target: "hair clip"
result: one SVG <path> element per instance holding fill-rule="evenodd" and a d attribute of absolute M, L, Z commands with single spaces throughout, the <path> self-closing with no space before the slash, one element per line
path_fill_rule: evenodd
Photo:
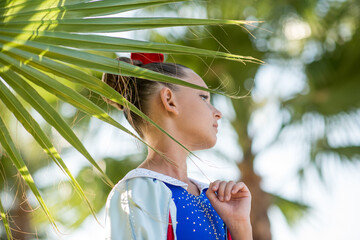
<path fill-rule="evenodd" d="M 156 62 L 163 62 L 164 60 L 164 55 L 160 53 L 131 53 L 131 60 L 137 60 L 141 61 L 144 65 L 149 63 Z"/>

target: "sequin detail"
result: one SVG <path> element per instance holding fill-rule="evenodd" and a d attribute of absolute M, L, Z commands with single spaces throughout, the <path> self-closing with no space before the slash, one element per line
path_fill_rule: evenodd
<path fill-rule="evenodd" d="M 177 239 L 180 240 L 190 239 L 225 240 L 226 238 L 225 226 L 223 221 L 213 208 L 205 193 L 207 189 L 202 189 L 200 196 L 194 196 L 181 187 L 165 183 L 172 192 L 172 198 L 178 210 L 177 213 L 177 217 L 176 221 L 178 222 L 176 230 Z"/>

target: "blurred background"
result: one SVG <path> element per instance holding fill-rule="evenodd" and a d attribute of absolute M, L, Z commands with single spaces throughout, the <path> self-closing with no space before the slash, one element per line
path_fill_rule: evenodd
<path fill-rule="evenodd" d="M 206 182 L 218 179 L 245 181 L 253 195 L 252 216 L 254 240 L 317 239 L 340 240 L 360 240 L 358 217 L 360 213 L 360 33 L 360 2 L 355 0 L 256 1 L 212 0 L 171 4 L 139 11 L 128 12 L 119 16 L 156 16 L 258 20 L 249 26 L 181 27 L 131 32 L 120 35 L 115 33 L 110 35 L 172 43 L 256 57 L 267 63 L 262 65 L 201 58 L 194 56 L 167 56 L 167 61 L 180 63 L 193 69 L 203 78 L 210 88 L 219 88 L 227 92 L 236 93 L 245 97 L 237 100 L 217 95 L 212 96 L 213 104 L 224 114 L 219 123 L 218 143 L 212 149 L 196 152 L 202 161 L 189 159 L 189 175 Z M 103 239 L 105 219 L 104 207 L 110 188 L 104 184 L 83 156 L 76 151 L 33 110 L 33 115 L 53 141 L 71 171 L 77 179 L 97 212 L 99 223 L 95 220 L 87 206 L 74 191 L 67 179 L 29 135 L 10 115 L 4 116 L 12 132 L 16 132 L 14 139 L 49 207 L 64 235 L 56 235 L 38 204 L 14 169 L 0 152 L 0 196 L 5 209 L 10 209 L 14 228 L 19 239 Z M 71 125 L 90 153 L 115 184 L 129 171 L 139 165 L 146 155 L 146 149 L 141 143 L 97 119 L 90 118 L 68 104 L 64 103 L 49 95 L 48 99 Z M 85 89 L 78 89 L 121 123 L 130 128 L 122 114 L 102 101 L 100 96 Z M 0 224 L 0 239 L 7 239 L 4 230 Z"/>

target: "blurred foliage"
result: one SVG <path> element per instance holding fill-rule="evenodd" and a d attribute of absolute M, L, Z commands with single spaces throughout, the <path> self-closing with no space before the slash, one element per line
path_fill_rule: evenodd
<path fill-rule="evenodd" d="M 322 0 L 314 1 L 259 1 L 213 0 L 199 3 L 187 3 L 189 12 L 181 11 L 180 15 L 201 16 L 212 18 L 242 19 L 265 22 L 246 27 L 254 36 L 249 36 L 246 31 L 238 31 L 238 26 L 230 26 L 202 28 L 189 28 L 182 36 L 175 31 L 167 33 L 166 37 L 154 30 L 151 34 L 152 40 L 163 41 L 170 38 L 176 43 L 237 53 L 250 54 L 268 63 L 262 66 L 254 65 L 241 66 L 211 58 L 189 59 L 183 56 L 170 56 L 173 61 L 183 63 L 193 69 L 202 76 L 209 86 L 219 86 L 227 90 L 240 89 L 241 95 L 247 95 L 249 90 L 257 88 L 257 73 L 268 66 L 276 66 L 277 74 L 281 75 L 283 69 L 298 68 L 305 74 L 305 85 L 291 94 L 280 95 L 275 93 L 260 102 L 248 97 L 231 103 L 236 115 L 232 122 L 233 128 L 238 133 L 239 144 L 244 154 L 243 163 L 249 165 L 242 171 L 253 169 L 253 161 L 246 162 L 246 156 L 252 155 L 255 160 L 258 152 L 254 153 L 252 143 L 255 136 L 248 131 L 254 112 L 266 106 L 266 101 L 279 102 L 282 124 L 270 145 L 282 140 L 287 131 L 297 127 L 301 128 L 304 136 L 298 136 L 308 147 L 308 158 L 303 160 L 303 164 L 298 171 L 300 180 L 304 177 L 307 170 L 315 168 L 321 177 L 323 177 L 323 163 L 332 159 L 340 159 L 344 161 L 352 162 L 360 159 L 359 126 L 360 118 L 359 112 L 360 104 L 360 69 L 358 65 L 360 58 L 360 2 L 355 0 L 341 1 Z M 291 201 L 273 193 L 268 193 L 272 198 L 272 203 L 278 206 L 291 226 L 309 210 L 308 206 L 296 201 Z M 337 143 L 333 140 L 337 133 L 342 135 L 343 142 Z M 177 12 L 175 9 L 164 6 L 164 10 Z M 358 133 L 352 142 L 354 132 Z M 222 86 L 220 82 L 228 82 Z M 258 50 L 254 54 L 254 48 Z"/>
<path fill-rule="evenodd" d="M 61 181 L 56 188 L 52 185 L 41 188 L 45 195 L 54 199 L 50 208 L 55 214 L 55 219 L 63 226 L 72 231 L 78 228 L 81 224 L 90 214 L 88 207 L 84 204 L 82 199 L 74 191 L 69 181 Z M 80 170 L 76 178 L 81 186 L 83 186 L 84 191 L 94 207 L 95 211 L 98 212 L 103 208 L 111 188 L 104 186 L 103 182 L 99 177 L 94 175 L 94 168 L 87 166 Z M 105 172 L 113 182 L 117 182 L 126 175 L 126 173 L 133 169 L 140 164 L 142 159 L 145 157 L 143 152 L 142 154 L 131 155 L 127 155 L 120 160 L 107 157 L 99 161 L 99 164 L 105 168 Z M 38 210 L 34 212 L 31 222 L 37 226 L 43 226 L 46 232 L 47 219 L 42 211 Z"/>
<path fill-rule="evenodd" d="M 30 235 L 34 226 L 30 226 L 29 216 L 37 202 L 55 230 L 59 230 L 40 192 L 39 182 L 44 185 L 43 180 L 34 180 L 33 174 L 52 167 L 49 160 L 53 161 L 62 172 L 69 177 L 71 185 L 88 207 L 97 221 L 95 213 L 99 208 L 95 205 L 96 211 L 80 185 L 63 160 L 58 150 L 63 146 L 72 146 L 87 159 L 96 170 L 96 174 L 109 186 L 114 187 L 113 183 L 85 147 L 79 137 L 87 132 L 90 122 L 89 116 L 97 118 L 132 136 L 147 145 L 142 139 L 108 115 L 108 109 L 98 97 L 101 95 L 128 108 L 160 129 L 155 123 L 107 84 L 100 80 L 102 72 L 119 74 L 119 64 L 114 52 L 156 52 L 160 49 L 167 53 L 172 53 L 208 56 L 225 59 L 230 58 L 234 61 L 243 61 L 254 62 L 256 59 L 183 46 L 172 45 L 105 36 L 96 33 L 107 33 L 177 26 L 194 26 L 228 24 L 244 24 L 244 21 L 176 18 L 132 18 L 114 17 L 110 15 L 157 5 L 188 1 L 184 0 L 163 1 L 165 0 L 96 1 L 68 0 L 33 0 L 6 0 L 0 2 L 0 96 L 1 104 L 0 128 L 1 160 L 8 162 L 2 165 L 3 174 L 0 203 L 1 207 L 0 212 L 2 218 L 8 217 L 11 221 L 3 221 L 8 239 L 11 239 L 10 228 L 14 233 L 14 238 L 26 238 L 26 234 Z M 123 75 L 145 78 L 156 81 L 163 81 L 198 88 L 202 88 L 176 78 L 151 71 L 123 62 L 121 70 Z M 76 226 L 86 218 L 82 213 L 80 218 L 71 226 Z M 17 171 L 16 177 L 12 179 L 14 171 L 14 166 Z M 165 131 L 163 132 L 180 144 L 180 143 Z M 12 136 L 18 132 L 20 140 Z M 18 122 L 25 128 L 17 129 Z M 211 92 L 217 92 L 211 89 L 202 89 Z M 41 149 L 47 156 L 38 153 Z M 61 150 L 66 151 L 71 148 L 65 147 Z M 3 204 L 3 198 L 10 198 Z M 79 173 L 89 175 L 89 171 Z M 37 142 L 36 148 L 31 139 Z M 73 204 L 78 205 L 80 198 Z M 219 94 L 229 96 L 221 91 Z M 9 116 L 10 111 L 15 117 Z"/>
<path fill-rule="evenodd" d="M 297 201 L 292 201 L 288 199 L 286 199 L 278 195 L 272 194 L 270 194 L 272 197 L 274 205 L 278 207 L 282 213 L 284 215 L 287 222 L 290 226 L 294 226 L 298 221 L 300 219 L 308 212 L 310 211 L 310 207 L 307 205 Z"/>
<path fill-rule="evenodd" d="M 169 55 L 168 61 L 178 62 L 191 68 L 204 78 L 209 87 L 219 87 L 227 92 L 239 90 L 241 95 L 246 95 L 257 87 L 256 76 L 267 65 L 275 65 L 281 69 L 289 68 L 296 64 L 305 74 L 305 87 L 290 95 L 283 96 L 273 95 L 271 101 L 278 101 L 282 114 L 282 125 L 274 141 L 279 140 L 288 129 L 300 126 L 305 135 L 304 140 L 308 145 L 308 159 L 304 159 L 304 164 L 298 171 L 301 178 L 309 168 L 315 168 L 322 176 L 323 162 L 332 159 L 340 159 L 346 162 L 352 162 L 360 159 L 360 144 L 356 141 L 333 142 L 333 138 L 339 131 L 345 136 L 341 139 L 348 139 L 351 134 L 359 131 L 360 113 L 360 69 L 357 65 L 360 59 L 360 2 L 356 0 L 339 1 L 335 0 L 299 1 L 282 0 L 277 2 L 269 1 L 212 0 L 205 1 L 182 3 L 148 9 L 147 13 L 152 10 L 154 14 L 165 13 L 190 17 L 204 17 L 226 19 L 244 19 L 264 22 L 248 26 L 246 31 L 239 26 L 203 27 L 192 27 L 185 30 L 174 28 L 168 31 L 151 31 L 150 39 L 159 42 L 169 42 L 206 49 L 217 49 L 235 54 L 250 55 L 263 60 L 269 64 L 261 66 L 253 64 L 244 65 L 234 62 L 205 57 L 196 58 L 183 55 Z M 69 183 L 64 180 L 56 190 L 52 185 L 40 189 L 47 195 L 55 198 L 50 209 L 55 214 L 55 219 L 68 228 L 76 228 L 91 214 L 87 207 L 74 192 Z M 252 171 L 257 152 L 252 152 L 254 136 L 248 131 L 254 111 L 265 107 L 267 99 L 258 103 L 250 95 L 244 99 L 231 101 L 236 117 L 230 120 L 235 131 L 238 135 L 238 142 L 245 158 L 251 156 L 246 163 Z M 76 177 L 97 213 L 103 208 L 110 189 L 95 176 L 90 166 L 80 170 Z M 311 208 L 299 200 L 289 200 L 279 194 L 267 193 L 271 198 L 271 204 L 276 206 L 282 211 L 289 225 L 293 226 Z M 106 173 L 113 182 L 117 182 L 127 172 L 139 163 L 130 160 L 135 156 L 125 156 L 124 159 L 103 158 Z M 27 146 L 21 148 L 22 154 L 30 164 L 29 169 L 32 173 L 49 166 L 45 155 L 40 156 L 35 154 L 35 144 L 20 141 L 18 145 Z M 66 115 L 66 120 L 80 136 L 86 133 L 90 124 L 90 118 L 81 111 L 76 110 Z M 84 89 L 80 92 L 107 112 L 110 110 L 97 94 Z M 13 176 L 17 173 L 1 155 L 1 175 Z M 46 226 L 47 221 L 42 211 L 36 209 L 32 219 L 34 223 Z M 53 101 L 53 107 L 71 109 L 66 103 Z M 42 128 L 49 135 L 54 134 L 48 126 L 43 123 Z M 6 177 L 7 184 L 11 186 L 15 184 L 15 178 Z M 72 147 L 63 147 L 62 152 L 70 151 Z M 10 122 L 11 117 L 3 116 L 6 121 Z M 3 113 L 3 106 L 0 102 L 0 109 Z M 247 31 L 251 31 L 254 37 L 250 36 Z M 4 186 L 2 177 L 0 187 Z M 141 159 L 140 155 L 134 158 Z M 336 156 L 330 159 L 329 155 Z"/>

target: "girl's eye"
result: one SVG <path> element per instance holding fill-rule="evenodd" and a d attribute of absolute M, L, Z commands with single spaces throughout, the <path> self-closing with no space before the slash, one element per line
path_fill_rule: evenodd
<path fill-rule="evenodd" d="M 208 96 L 206 95 L 200 95 L 203 99 L 207 100 L 208 98 Z"/>

